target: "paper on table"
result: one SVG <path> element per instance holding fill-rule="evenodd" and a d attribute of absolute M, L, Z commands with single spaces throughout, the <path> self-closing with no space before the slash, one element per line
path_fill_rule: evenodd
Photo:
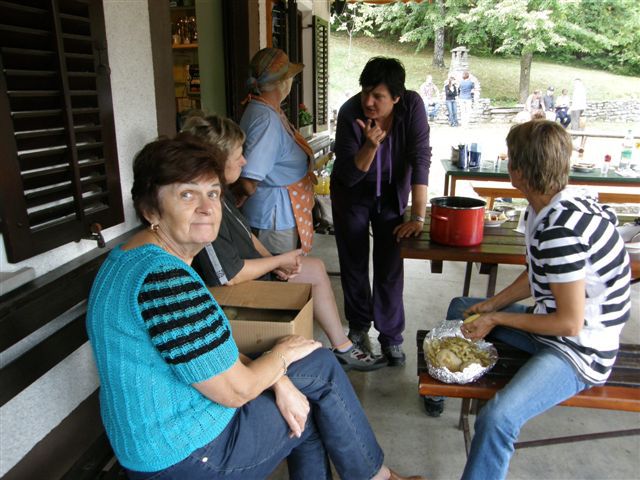
<path fill-rule="evenodd" d="M 513 230 L 519 233 L 524 234 L 525 232 L 525 226 L 524 219 L 525 215 L 524 214 L 526 209 L 520 210 L 520 214 L 517 227 Z"/>

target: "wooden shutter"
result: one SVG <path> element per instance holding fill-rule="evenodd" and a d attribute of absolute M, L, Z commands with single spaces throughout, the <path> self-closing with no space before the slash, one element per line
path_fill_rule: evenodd
<path fill-rule="evenodd" d="M 89 236 L 92 227 L 106 228 L 124 221 L 114 128 L 102 0 L 1 0 L 0 6 L 0 158 L 2 173 L 0 177 L 0 214 L 2 218 L 2 230 L 9 262 L 17 262 L 67 243 Z"/>
<path fill-rule="evenodd" d="M 314 15 L 313 20 L 313 28 L 314 32 L 313 41 L 313 47 L 314 87 L 313 94 L 315 103 L 314 110 L 315 131 L 320 132 L 328 129 L 328 43 L 329 37 L 328 22 Z"/>

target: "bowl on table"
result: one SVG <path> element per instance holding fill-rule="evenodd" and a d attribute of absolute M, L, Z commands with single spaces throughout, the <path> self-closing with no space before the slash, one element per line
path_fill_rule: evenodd
<path fill-rule="evenodd" d="M 508 215 L 504 212 L 495 210 L 489 210 L 485 211 L 484 218 L 484 227 L 496 227 L 500 226 L 509 219 Z"/>
<path fill-rule="evenodd" d="M 572 169 L 577 172 L 584 173 L 590 173 L 594 171 L 596 167 L 595 164 L 591 163 L 579 162 L 581 163 L 577 163 L 573 164 Z"/>

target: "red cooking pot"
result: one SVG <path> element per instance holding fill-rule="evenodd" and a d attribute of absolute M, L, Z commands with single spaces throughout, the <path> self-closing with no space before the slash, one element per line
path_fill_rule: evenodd
<path fill-rule="evenodd" d="M 431 209 L 430 238 L 435 242 L 451 246 L 472 246 L 480 244 L 483 240 L 484 214 L 485 201 L 475 198 L 451 196 L 452 197 L 439 197 L 431 199 Z"/>

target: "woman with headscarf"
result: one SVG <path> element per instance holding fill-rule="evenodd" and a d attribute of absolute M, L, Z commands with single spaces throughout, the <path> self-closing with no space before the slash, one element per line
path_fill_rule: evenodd
<path fill-rule="evenodd" d="M 245 102 L 246 107 L 239 124 L 247 136 L 243 151 L 248 164 L 243 169 L 235 193 L 244 214 L 257 237 L 271 253 L 278 254 L 297 249 L 299 243 L 305 254 L 311 250 L 313 235 L 312 209 L 313 205 L 313 152 L 305 140 L 290 122 L 281 108 L 281 103 L 289 96 L 294 76 L 301 72 L 304 65 L 290 62 L 286 52 L 276 48 L 265 48 L 256 53 L 250 63 L 249 94 Z"/>

